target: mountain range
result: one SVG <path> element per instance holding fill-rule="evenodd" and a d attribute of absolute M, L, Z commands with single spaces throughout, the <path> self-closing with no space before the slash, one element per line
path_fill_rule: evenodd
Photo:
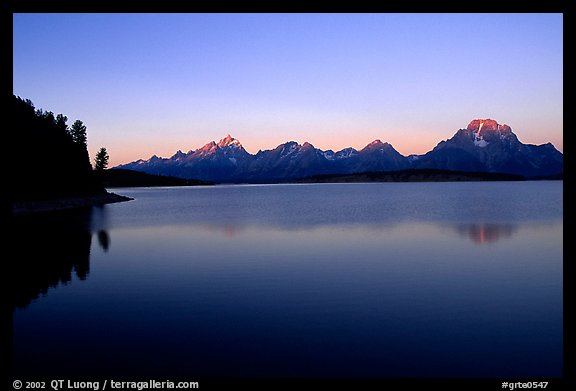
<path fill-rule="evenodd" d="M 336 152 L 329 150 L 324 151 L 307 142 L 300 144 L 291 140 L 270 150 L 259 151 L 255 154 L 249 154 L 238 140 L 228 135 L 217 143 L 213 141 L 198 149 L 186 153 L 179 151 L 169 158 L 154 156 L 147 160 L 139 160 L 115 167 L 159 175 L 219 182 L 269 182 L 286 181 L 315 175 L 394 171 L 412 169 L 434 169 L 498 173 L 519 175 L 529 178 L 563 174 L 563 155 L 551 143 L 536 145 L 522 143 L 507 124 L 502 125 L 491 119 L 474 119 L 463 129 L 459 129 L 452 138 L 441 142 L 430 151 L 422 155 L 403 156 L 388 143 L 375 140 L 362 149 L 346 148 Z"/>

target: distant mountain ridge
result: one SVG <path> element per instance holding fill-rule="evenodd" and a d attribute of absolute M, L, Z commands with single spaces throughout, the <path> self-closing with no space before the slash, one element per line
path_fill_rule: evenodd
<path fill-rule="evenodd" d="M 307 142 L 300 144 L 292 140 L 269 150 L 260 151 L 254 155 L 247 152 L 238 140 L 228 135 L 217 143 L 212 141 L 200 148 L 186 153 L 179 151 L 169 158 L 161 158 L 154 155 L 148 160 L 139 160 L 116 167 L 153 174 L 219 182 L 268 182 L 292 180 L 316 175 L 349 174 L 364 172 L 381 172 L 411 169 L 433 169 L 498 173 L 534 177 L 561 174 L 563 170 L 563 155 L 550 143 L 540 145 L 522 144 L 508 125 L 502 125 L 491 119 L 474 119 L 463 129 L 459 129 L 452 138 L 441 142 L 432 150 L 425 154 L 405 156 L 396 151 L 391 144 L 376 139 L 362 149 L 346 148 L 336 152 L 329 150 L 324 151 Z"/>
<path fill-rule="evenodd" d="M 538 145 L 525 144 L 521 143 L 508 125 L 501 125 L 490 119 L 480 120 L 476 119 L 470 122 L 466 129 L 459 129 L 451 139 L 441 142 L 431 151 L 425 154 L 415 161 L 413 165 L 414 168 L 429 168 L 488 172 L 514 174 L 529 177 L 553 175 L 563 172 L 563 155 L 550 143 Z"/>

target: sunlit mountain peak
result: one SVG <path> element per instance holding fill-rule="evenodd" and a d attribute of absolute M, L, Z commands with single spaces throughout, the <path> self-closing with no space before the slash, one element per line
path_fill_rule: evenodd
<path fill-rule="evenodd" d="M 510 133 L 511 129 L 508 125 L 504 124 L 500 124 L 496 121 L 488 118 L 489 119 L 475 119 L 471 121 L 468 125 L 466 129 L 473 132 L 477 133 L 483 131 L 498 131 L 502 133 Z"/>
<path fill-rule="evenodd" d="M 231 146 L 239 147 L 242 145 L 241 144 L 238 140 L 234 138 L 229 134 L 227 136 L 219 141 L 217 145 L 218 147 L 223 148 Z"/>

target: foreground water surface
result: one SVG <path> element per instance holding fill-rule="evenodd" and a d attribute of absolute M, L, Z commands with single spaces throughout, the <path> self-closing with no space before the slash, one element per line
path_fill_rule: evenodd
<path fill-rule="evenodd" d="M 28 219 L 15 225 L 11 257 L 16 264 L 11 361 L 13 375 L 123 375 L 222 377 L 562 377 L 562 318 L 563 204 L 561 180 L 536 182 L 258 185 L 113 190 L 136 200 L 84 211 Z"/>

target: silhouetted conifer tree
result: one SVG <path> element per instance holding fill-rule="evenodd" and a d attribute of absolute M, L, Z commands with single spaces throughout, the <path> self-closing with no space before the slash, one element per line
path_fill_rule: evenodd
<path fill-rule="evenodd" d="M 102 147 L 98 152 L 95 158 L 95 169 L 97 172 L 101 172 L 105 169 L 106 169 L 108 164 L 109 156 L 105 147 Z"/>
<path fill-rule="evenodd" d="M 86 127 L 81 120 L 76 120 L 72 125 L 69 130 L 69 134 L 72 136 L 72 140 L 76 143 L 82 145 L 86 145 L 87 143 L 87 132 Z"/>
<path fill-rule="evenodd" d="M 68 126 L 66 123 L 68 119 L 67 117 L 62 114 L 58 114 L 56 117 L 56 119 L 55 124 L 57 129 L 65 133 L 69 132 L 68 131 Z"/>

